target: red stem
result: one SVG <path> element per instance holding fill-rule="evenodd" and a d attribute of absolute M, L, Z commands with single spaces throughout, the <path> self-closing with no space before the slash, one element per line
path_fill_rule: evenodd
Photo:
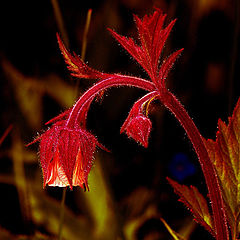
<path fill-rule="evenodd" d="M 216 234 L 216 240 L 229 240 L 229 232 L 228 232 L 226 216 L 224 208 L 224 203 L 222 198 L 221 191 L 218 179 L 213 165 L 210 159 L 201 135 L 194 123 L 180 102 L 176 98 L 175 96 L 164 88 L 159 91 L 160 93 L 159 98 L 162 103 L 173 113 L 180 123 L 186 132 L 190 140 L 191 141 L 199 159 L 202 170 L 205 178 L 209 193 L 212 208 Z"/>
<path fill-rule="evenodd" d="M 218 240 L 229 240 L 229 236 L 225 212 L 224 205 L 218 180 L 214 167 L 209 157 L 208 153 L 206 149 L 201 135 L 194 123 L 180 102 L 176 98 L 176 97 L 165 88 L 161 88 L 158 92 L 160 101 L 173 113 L 180 123 L 185 130 L 187 134 L 193 145 L 199 159 L 202 170 L 205 178 L 209 193 L 213 214 L 214 226 L 215 224 L 216 238 Z M 156 90 L 155 86 L 152 82 L 139 78 L 115 74 L 113 75 L 109 75 L 109 77 L 99 82 L 93 86 L 81 96 L 74 106 L 71 112 L 67 121 L 67 127 L 73 127 L 77 121 L 82 119 L 78 119 L 85 106 L 85 104 L 92 100 L 101 91 L 111 87 L 124 85 L 137 87 L 151 92 Z"/>
<path fill-rule="evenodd" d="M 137 87 L 151 92 L 155 90 L 156 89 L 155 85 L 151 82 L 143 79 L 129 76 L 125 76 L 116 74 L 112 75 L 109 75 L 109 78 L 100 81 L 93 86 L 84 93 L 79 99 L 74 106 L 70 114 L 66 125 L 69 127 L 73 127 L 78 119 L 78 116 L 81 115 L 80 112 L 83 108 L 84 105 L 90 100 L 90 101 L 101 91 L 111 87 L 118 86 L 124 86 L 122 85 Z"/>
<path fill-rule="evenodd" d="M 134 109 L 136 109 L 136 111 L 134 113 L 137 115 L 141 113 L 142 111 L 143 113 L 142 105 L 143 107 L 143 104 L 155 97 L 157 97 L 159 95 L 158 91 L 153 91 L 149 92 L 149 93 L 145 95 L 134 103 Z"/>

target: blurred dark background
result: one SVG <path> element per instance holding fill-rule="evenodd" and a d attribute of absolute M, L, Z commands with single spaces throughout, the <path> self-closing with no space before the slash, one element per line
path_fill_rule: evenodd
<path fill-rule="evenodd" d="M 136 37 L 136 29 L 132 17 L 133 13 L 141 17 L 153 12 L 154 6 L 160 8 L 168 15 L 166 23 L 175 18 L 178 19 L 164 49 L 163 56 L 167 56 L 176 49 L 184 48 L 184 52 L 175 65 L 167 80 L 168 88 L 176 95 L 186 108 L 204 137 L 215 139 L 218 118 L 226 121 L 231 114 L 239 96 L 239 25 L 240 3 L 236 0 L 151 0 L 57 1 L 61 12 L 63 25 L 59 26 L 59 19 L 56 15 L 56 1 L 2 1 L 0 5 L 0 59 L 1 67 L 0 76 L 1 88 L 0 96 L 1 108 L 0 131 L 1 136 L 12 123 L 13 128 L 0 147 L 1 164 L 0 169 L 0 239 L 56 239 L 62 193 L 62 189 L 50 187 L 43 189 L 41 171 L 37 156 L 38 146 L 24 147 L 45 128 L 44 123 L 72 105 L 76 99 L 76 79 L 70 76 L 58 47 L 56 39 L 56 32 L 65 31 L 65 42 L 70 50 L 80 54 L 82 45 L 84 27 L 88 10 L 92 8 L 92 15 L 89 31 L 85 58 L 89 65 L 101 71 L 124 73 L 147 78 L 147 76 L 133 59 L 119 45 L 110 35 L 106 28 L 111 28 L 123 35 Z M 153 102 L 150 115 L 153 125 L 148 148 L 144 149 L 124 134 L 120 135 L 119 131 L 133 103 L 145 92 L 131 88 L 119 88 L 108 90 L 101 102 L 94 102 L 88 116 L 88 127 L 111 152 L 98 151 L 93 169 L 90 175 L 90 192 L 85 194 L 81 188 L 67 189 L 65 222 L 63 233 L 63 239 L 142 239 L 147 240 L 172 238 L 160 220 L 160 216 L 166 220 L 173 229 L 189 239 L 212 239 L 209 233 L 193 222 L 191 214 L 181 203 L 166 180 L 167 176 L 183 184 L 196 186 L 203 195 L 207 197 L 207 191 L 198 161 L 190 142 L 180 125 L 168 111 L 158 102 Z M 95 82 L 93 80 L 79 80 L 78 96 Z"/>

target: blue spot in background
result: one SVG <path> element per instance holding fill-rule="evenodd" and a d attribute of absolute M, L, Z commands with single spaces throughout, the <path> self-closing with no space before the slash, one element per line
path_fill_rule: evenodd
<path fill-rule="evenodd" d="M 182 153 L 178 153 L 174 155 L 171 161 L 168 166 L 169 171 L 172 177 L 177 180 L 181 182 L 186 178 L 195 174 L 196 170 L 196 168 L 193 163 L 191 163 L 189 158 L 186 154 Z"/>

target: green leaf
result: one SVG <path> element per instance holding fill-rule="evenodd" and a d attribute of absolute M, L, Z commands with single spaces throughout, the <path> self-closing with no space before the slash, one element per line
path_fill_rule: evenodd
<path fill-rule="evenodd" d="M 210 140 L 206 140 L 205 143 L 209 156 L 215 167 L 219 180 L 222 191 L 227 216 L 231 231 L 232 237 L 234 239 L 236 239 L 240 233 L 239 228 L 240 199 L 240 137 L 240 98 L 233 112 L 233 115 L 229 119 L 228 125 L 221 120 L 218 121 L 218 130 L 216 136 L 216 141 Z"/>

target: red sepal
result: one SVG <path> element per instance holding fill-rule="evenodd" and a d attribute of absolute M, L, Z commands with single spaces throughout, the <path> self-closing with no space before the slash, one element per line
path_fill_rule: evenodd
<path fill-rule="evenodd" d="M 127 135 L 147 148 L 148 144 L 148 140 L 149 136 L 152 126 L 150 119 L 143 114 L 144 110 L 143 109 L 145 105 L 147 102 L 152 100 L 157 94 L 158 93 L 154 91 L 148 94 L 147 94 L 143 97 L 137 101 L 136 101 L 128 115 L 127 119 L 126 119 L 121 128 L 120 133 L 125 132 L 126 132 Z"/>
<path fill-rule="evenodd" d="M 80 186 L 83 188 L 88 188 L 87 180 L 90 170 L 92 166 L 93 159 L 93 155 L 97 145 L 105 149 L 97 140 L 92 134 L 76 125 L 75 124 L 75 128 L 70 128 L 66 127 L 66 120 L 62 120 L 55 123 L 45 132 L 39 137 L 34 141 L 40 141 L 40 160 L 42 168 L 44 181 L 44 186 L 48 185 L 53 186 L 58 186 L 63 187 L 68 186 L 72 189 L 73 186 Z"/>
<path fill-rule="evenodd" d="M 148 146 L 148 140 L 149 136 L 152 126 L 152 124 L 149 118 L 148 118 L 143 115 L 138 115 L 138 116 L 132 119 L 131 120 L 126 127 L 125 130 L 128 136 L 132 138 L 136 141 L 143 145 L 146 149 Z"/>

